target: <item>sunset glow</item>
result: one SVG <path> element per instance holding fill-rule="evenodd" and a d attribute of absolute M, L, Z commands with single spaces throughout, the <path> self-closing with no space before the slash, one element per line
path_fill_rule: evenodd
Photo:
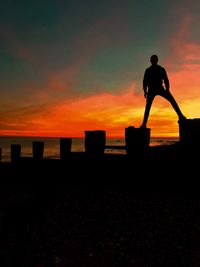
<path fill-rule="evenodd" d="M 200 48 L 199 25 L 199 1 L 182 1 L 168 1 L 161 3 L 155 0 L 149 5 L 145 5 L 131 1 L 103 1 L 96 6 L 92 1 L 78 1 L 49 2 L 48 6 L 33 1 L 17 5 L 13 1 L 3 4 L 3 15 L 0 26 L 0 35 L 2 42 L 0 46 L 1 59 L 0 66 L 0 135 L 35 136 L 59 136 L 82 137 L 85 130 L 93 130 L 98 129 L 105 130 L 108 137 L 123 137 L 125 128 L 131 125 L 139 127 L 142 121 L 145 105 L 145 99 L 143 95 L 142 82 L 144 71 L 150 64 L 149 59 L 152 54 L 156 53 L 159 57 L 159 64 L 165 67 L 169 76 L 171 92 L 177 101 L 182 111 L 187 118 L 195 118 L 200 117 Z M 178 136 L 179 132 L 176 113 L 165 99 L 157 96 L 154 101 L 148 123 L 152 136 L 167 137 Z M 146 14 L 150 14 L 154 6 L 158 15 L 149 22 Z M 164 21 L 160 11 L 164 9 L 166 13 Z"/>

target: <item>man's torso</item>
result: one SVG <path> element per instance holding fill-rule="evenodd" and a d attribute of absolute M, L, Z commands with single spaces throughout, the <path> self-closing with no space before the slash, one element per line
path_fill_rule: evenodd
<path fill-rule="evenodd" d="M 165 77 L 165 69 L 159 65 L 153 65 L 146 69 L 145 74 L 145 81 L 147 85 L 149 90 L 154 90 L 163 88 L 163 81 Z"/>

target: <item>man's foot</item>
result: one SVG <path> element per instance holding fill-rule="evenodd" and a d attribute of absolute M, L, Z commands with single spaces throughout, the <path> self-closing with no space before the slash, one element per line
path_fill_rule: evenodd
<path fill-rule="evenodd" d="M 142 128 L 146 128 L 146 126 L 147 125 L 143 124 L 139 127 Z"/>
<path fill-rule="evenodd" d="M 183 115 L 181 116 L 179 116 L 178 124 L 179 122 L 183 122 L 187 120 L 187 118 Z"/>
<path fill-rule="evenodd" d="M 182 121 L 188 119 L 183 115 L 181 116 L 179 116 L 179 121 Z"/>
<path fill-rule="evenodd" d="M 179 117 L 181 119 L 186 120 L 187 118 L 183 115 Z"/>

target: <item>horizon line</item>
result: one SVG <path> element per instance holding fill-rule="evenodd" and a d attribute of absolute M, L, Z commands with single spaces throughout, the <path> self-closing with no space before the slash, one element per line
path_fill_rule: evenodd
<path fill-rule="evenodd" d="M 5 137 L 10 138 L 73 138 L 71 139 L 80 138 L 85 138 L 85 136 L 44 136 L 36 135 L 38 136 L 34 135 L 0 135 L 0 138 L 7 138 Z M 151 136 L 150 139 L 163 139 L 161 138 L 168 139 L 179 139 L 179 136 Z M 111 136 L 106 136 L 106 139 L 112 138 L 116 139 L 120 138 L 125 139 L 125 136 L 113 136 L 109 135 Z"/>

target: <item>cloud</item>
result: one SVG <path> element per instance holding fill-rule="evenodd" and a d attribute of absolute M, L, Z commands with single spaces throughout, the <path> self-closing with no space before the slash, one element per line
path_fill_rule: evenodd
<path fill-rule="evenodd" d="M 111 135 L 123 136 L 125 127 L 131 124 L 139 126 L 142 120 L 145 103 L 141 90 L 137 96 L 134 92 L 141 73 L 141 61 L 137 60 L 139 55 L 135 55 L 135 62 L 130 67 L 124 83 L 114 67 L 105 80 L 101 74 L 109 68 L 109 52 L 113 55 L 114 60 L 111 65 L 115 63 L 121 67 L 120 71 L 127 70 L 126 62 L 122 62 L 121 57 L 115 58 L 118 51 L 123 56 L 124 49 L 129 48 L 126 55 L 129 59 L 129 51 L 133 54 L 132 48 L 142 53 L 147 48 L 137 49 L 134 42 L 134 36 L 138 37 L 136 25 L 130 35 L 131 26 L 135 20 L 126 17 L 127 5 L 121 10 L 119 4 L 113 11 L 92 20 L 88 24 L 88 18 L 83 16 L 79 21 L 83 21 L 84 27 L 73 33 L 73 37 L 67 36 L 69 27 L 65 27 L 65 21 L 56 36 L 60 37 L 49 44 L 39 37 L 38 33 L 33 32 L 32 43 L 20 37 L 16 32 L 5 27 L 0 29 L 0 34 L 10 52 L 32 69 L 38 73 L 38 80 L 31 80 L 25 85 L 16 83 L 16 91 L 19 95 L 11 95 L 12 103 L 8 99 L 3 103 L 8 106 L 4 110 L 1 104 L 1 110 L 4 117 L 1 121 L 0 130 L 1 134 L 46 135 L 62 136 L 69 135 L 81 136 L 86 129 L 105 129 Z M 163 61 L 170 79 L 172 93 L 177 100 L 185 114 L 191 117 L 198 116 L 198 104 L 200 100 L 199 88 L 200 84 L 200 45 L 195 33 L 197 17 L 185 9 L 178 10 L 176 5 L 173 11 L 176 22 L 163 47 L 164 52 L 167 45 L 170 52 Z M 152 108 L 149 120 L 149 124 L 154 135 L 173 135 L 178 133 L 176 115 L 169 103 L 164 99 L 156 98 Z M 99 69 L 99 59 L 102 55 L 106 56 Z M 97 70 L 99 75 L 95 75 L 95 71 L 91 62 L 95 62 L 94 66 L 98 65 Z M 130 81 L 132 70 L 137 80 Z M 127 88 L 125 84 L 130 82 L 131 86 Z M 51 37 L 56 33 L 52 30 Z M 141 40 L 135 43 L 139 46 Z M 135 65 L 136 70 L 131 69 Z M 148 39 L 145 45 L 148 46 Z"/>
<path fill-rule="evenodd" d="M 141 118 L 141 107 L 144 101 L 143 97 L 134 95 L 134 84 L 131 84 L 130 87 L 115 95 L 107 93 L 100 93 L 97 95 L 90 96 L 74 101 L 64 100 L 49 106 L 36 106 L 7 110 L 5 111 L 6 115 L 6 119 L 1 122 L 1 134 L 5 134 L 9 132 L 12 134 L 12 131 L 19 132 L 22 136 L 32 132 L 32 135 L 39 135 L 48 133 L 48 135 L 61 136 L 69 135 L 74 136 L 82 136 L 85 130 L 94 129 L 106 129 L 109 135 L 123 135 L 124 127 L 129 126 L 130 123 L 140 124 Z"/>
<path fill-rule="evenodd" d="M 13 29 L 11 29 L 6 26 L 0 28 L 0 36 L 2 40 L 2 41 L 5 45 L 6 49 L 8 50 L 15 56 L 20 60 L 25 61 L 32 66 L 34 66 L 38 67 L 40 64 L 39 58 L 35 55 L 32 49 L 27 45 L 23 44 L 23 42 L 19 40 L 19 36 L 15 30 Z"/>
<path fill-rule="evenodd" d="M 179 26 L 177 27 L 176 31 L 172 33 L 169 37 L 170 54 L 168 56 L 164 61 L 167 68 L 170 80 L 171 86 L 171 91 L 177 100 L 186 116 L 197 117 L 195 116 L 200 116 L 200 112 L 196 109 L 198 105 L 191 109 L 191 103 L 193 103 L 200 99 L 200 48 L 199 39 L 191 38 L 192 32 L 194 31 L 195 27 L 196 20 L 194 16 L 193 17 L 190 12 L 187 14 L 185 13 L 180 20 Z"/>
<path fill-rule="evenodd" d="M 16 105 L 12 105 L 12 107 L 8 107 L 4 108 L 1 112 L 0 133 L 4 135 L 11 135 L 18 132 L 19 134 L 24 135 L 28 132 L 32 132 L 34 135 L 34 131 L 38 128 L 42 128 L 43 126 L 43 122 L 40 118 L 46 117 L 47 118 L 49 113 L 50 107 L 48 106 L 42 105 L 26 106 L 20 107 Z"/>
<path fill-rule="evenodd" d="M 83 30 L 74 30 L 73 35 L 67 38 L 69 27 L 69 20 L 60 20 L 59 25 L 54 29 L 45 33 L 49 38 L 51 36 L 51 42 L 47 43 L 41 35 L 44 31 L 40 30 L 28 33 L 27 39 L 23 38 L 23 34 L 13 28 L 4 25 L 0 30 L 0 35 L 5 44 L 7 49 L 17 58 L 22 61 L 37 74 L 37 80 L 34 86 L 26 84 L 26 89 L 30 92 L 28 87 L 33 88 L 33 96 L 38 90 L 38 94 L 48 95 L 54 98 L 57 93 L 65 97 L 74 98 L 79 97 L 78 94 L 85 95 L 93 94 L 97 91 L 101 90 L 100 86 L 101 82 L 96 77 L 96 81 L 88 81 L 80 80 L 80 76 L 91 71 L 89 65 L 90 61 L 94 59 L 96 55 L 111 47 L 118 46 L 126 42 L 129 37 L 127 30 L 127 19 L 125 15 L 125 10 L 121 9 L 119 3 L 112 8 L 112 13 L 108 12 L 104 15 L 98 16 L 91 21 L 87 26 L 86 17 L 82 17 Z M 84 83 L 87 83 L 87 90 L 82 90 Z M 52 40 L 52 37 L 56 33 L 57 39 Z M 56 32 L 60 25 L 59 33 L 60 37 Z M 55 60 L 55 65 L 49 60 Z M 103 91 L 107 90 L 104 85 Z M 24 84 L 18 86 L 24 87 Z M 28 41 L 29 37 L 32 42 Z M 67 24 L 65 30 L 65 22 Z"/>
<path fill-rule="evenodd" d="M 105 92 L 78 99 L 75 101 L 64 99 L 46 105 L 36 106 L 27 106 L 23 108 L 13 108 L 5 110 L 5 120 L 2 121 L 0 127 L 0 134 L 11 134 L 38 136 L 62 136 L 83 137 L 85 130 L 90 130 L 101 129 L 106 130 L 108 136 L 123 137 L 125 128 L 131 125 L 137 127 L 141 124 L 144 111 L 145 101 L 143 95 L 135 95 L 134 90 L 135 85 L 133 81 L 128 88 L 121 89 L 119 94 L 113 94 Z M 152 108 L 149 120 L 149 127 L 152 127 L 152 133 L 154 136 L 169 135 L 177 135 L 178 131 L 176 123 L 177 121 L 175 111 L 173 115 L 172 109 L 169 103 L 161 98 L 157 98 Z"/>

